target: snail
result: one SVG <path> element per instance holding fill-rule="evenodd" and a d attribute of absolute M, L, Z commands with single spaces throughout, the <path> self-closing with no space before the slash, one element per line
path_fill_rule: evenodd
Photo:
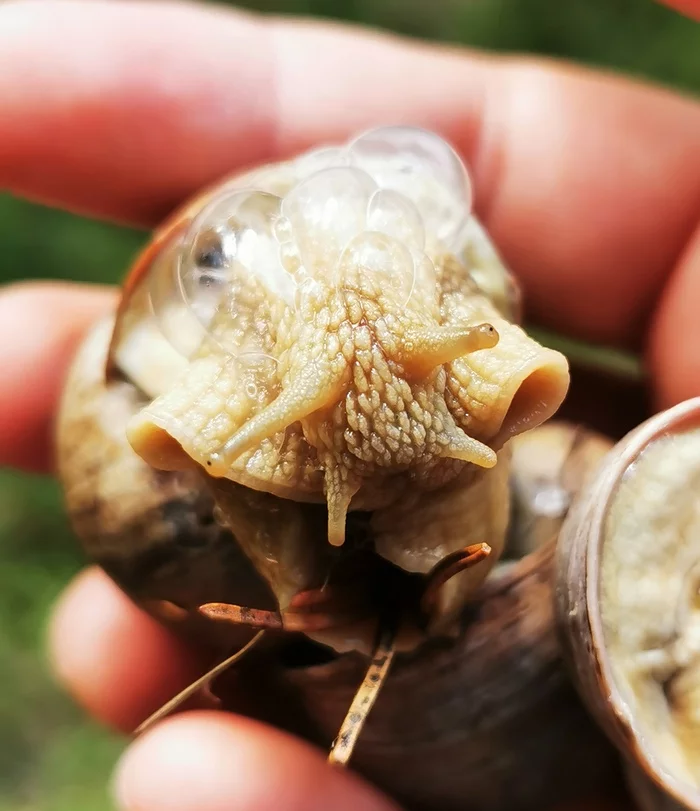
<path fill-rule="evenodd" d="M 580 690 L 590 711 L 622 752 L 632 792 L 643 811 L 700 808 L 700 513 L 697 502 L 700 479 L 700 399 L 695 397 L 649 419 L 617 444 L 578 496 L 562 527 L 557 553 L 557 600 L 562 642 Z"/>
<path fill-rule="evenodd" d="M 570 373 L 565 356 L 536 342 L 520 325 L 520 290 L 473 212 L 469 174 L 453 148 L 435 134 L 408 127 L 384 127 L 351 140 L 228 178 L 197 196 L 159 228 L 125 280 L 117 311 L 87 334 L 68 375 L 57 424 L 57 460 L 72 525 L 88 553 L 136 603 L 175 631 L 208 644 L 223 661 L 191 689 L 206 687 L 223 708 L 248 713 L 329 748 L 332 763 L 353 766 L 413 811 L 544 809 L 597 790 L 616 780 L 617 753 L 579 698 L 562 658 L 555 623 L 554 554 L 563 521 L 575 496 L 593 476 L 613 442 L 580 426 L 549 422 L 566 396 Z M 190 689 L 147 723 L 174 709 Z"/>

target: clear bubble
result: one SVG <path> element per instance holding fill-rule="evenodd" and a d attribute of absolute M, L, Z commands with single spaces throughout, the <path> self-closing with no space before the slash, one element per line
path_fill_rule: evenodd
<path fill-rule="evenodd" d="M 414 286 L 414 292 L 420 290 L 423 307 L 430 307 L 430 301 L 435 309 L 434 314 L 436 318 L 439 316 L 439 301 L 440 297 L 438 287 L 437 271 L 433 262 L 425 252 L 416 250 L 411 251 L 413 257 L 415 281 Z"/>
<path fill-rule="evenodd" d="M 193 356 L 206 337 L 206 331 L 200 320 L 186 303 L 180 286 L 178 257 L 182 240 L 175 245 L 164 246 L 149 270 L 148 291 L 150 307 L 155 321 L 164 338 L 179 354 L 188 359 Z"/>
<path fill-rule="evenodd" d="M 273 232 L 277 241 L 281 244 L 289 242 L 293 239 L 293 230 L 291 222 L 285 217 L 281 215 L 275 220 L 273 227 Z"/>
<path fill-rule="evenodd" d="M 275 230 L 280 211 L 281 198 L 266 192 L 229 189 L 212 201 L 193 220 L 175 258 L 170 257 L 169 272 L 154 274 L 150 292 L 153 308 L 168 340 L 189 358 L 206 340 L 246 364 L 256 357 L 270 357 L 269 334 L 265 320 L 278 308 L 293 305 L 296 283 L 282 265 Z"/>
<path fill-rule="evenodd" d="M 311 150 L 298 157 L 295 161 L 295 166 L 296 174 L 299 180 L 304 179 L 322 170 L 332 168 L 338 168 L 346 165 L 348 161 L 346 150 L 339 147 L 324 147 Z"/>
<path fill-rule="evenodd" d="M 346 167 L 336 167 L 317 172 L 296 185 L 283 200 L 282 213 L 290 222 L 303 266 L 312 277 L 328 277 L 333 271 L 344 248 L 353 237 L 365 230 L 368 203 L 377 186 L 366 173 L 356 168 Z"/>
<path fill-rule="evenodd" d="M 301 258 L 297 247 L 294 242 L 289 241 L 280 245 L 278 254 L 281 265 L 292 277 L 296 276 L 301 267 Z"/>
<path fill-rule="evenodd" d="M 339 262 L 341 272 L 346 279 L 361 278 L 362 274 L 370 273 L 374 281 L 389 294 L 396 295 L 401 304 L 405 304 L 409 299 L 413 291 L 415 282 L 415 270 L 413 258 L 405 244 L 385 234 L 376 232 L 367 232 L 357 235 L 347 246 Z"/>
<path fill-rule="evenodd" d="M 425 234 L 421 216 L 414 204 L 407 198 L 393 190 L 379 189 L 372 197 L 369 202 L 367 214 L 367 230 L 384 233 L 412 248 L 422 250 L 425 244 Z"/>
<path fill-rule="evenodd" d="M 381 188 L 400 192 L 415 204 L 422 217 L 428 238 L 435 238 L 450 250 L 471 214 L 472 200 L 471 184 L 464 164 L 449 144 L 434 133 L 411 127 L 384 127 L 367 132 L 350 143 L 348 153 L 351 163 L 367 172 Z"/>

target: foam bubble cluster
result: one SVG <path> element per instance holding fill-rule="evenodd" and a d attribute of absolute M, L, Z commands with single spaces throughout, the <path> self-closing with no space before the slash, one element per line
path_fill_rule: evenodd
<path fill-rule="evenodd" d="M 227 187 L 196 216 L 182 244 L 170 295 L 205 334 L 210 332 L 211 324 L 224 307 L 233 319 L 240 310 L 231 298 L 253 296 L 253 287 L 289 307 L 299 309 L 301 299 L 320 285 L 342 287 L 349 268 L 360 266 L 409 299 L 418 279 L 435 272 L 429 256 L 456 249 L 471 215 L 472 194 L 466 169 L 452 148 L 438 136 L 414 127 L 385 127 L 364 134 L 342 147 L 324 148 L 307 153 L 293 161 L 248 177 L 251 188 Z M 232 330 L 236 344 L 224 347 L 229 354 L 254 356 L 264 352 L 259 345 L 245 346 L 245 336 L 255 332 L 241 328 Z M 166 336 L 177 347 L 183 343 L 182 323 Z M 164 310 L 162 290 L 152 300 L 157 315 Z M 290 175 L 280 190 L 280 178 L 286 171 Z"/>

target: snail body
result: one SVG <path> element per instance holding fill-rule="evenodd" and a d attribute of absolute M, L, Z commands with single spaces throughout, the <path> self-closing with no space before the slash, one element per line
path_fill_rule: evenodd
<path fill-rule="evenodd" d="M 414 811 L 541 809 L 592 791 L 611 777 L 614 750 L 589 718 L 566 673 L 555 633 L 552 564 L 554 544 L 570 502 L 611 444 L 576 426 L 541 425 L 556 412 L 568 389 L 568 365 L 562 354 L 538 345 L 519 325 L 519 290 L 471 210 L 469 177 L 453 150 L 438 137 L 412 128 L 383 128 L 349 142 L 228 179 L 189 203 L 158 230 L 126 280 L 117 312 L 85 337 L 67 381 L 57 427 L 59 473 L 73 525 L 90 556 L 142 607 L 178 632 L 206 641 L 221 655 L 248 642 L 261 627 L 267 635 L 232 672 L 211 686 L 225 707 L 257 716 L 329 746 L 383 632 L 391 626 L 392 670 L 354 750 L 353 765 Z M 561 499 L 557 509 L 539 495 L 542 488 Z M 548 460 L 533 477 L 531 459 Z"/>

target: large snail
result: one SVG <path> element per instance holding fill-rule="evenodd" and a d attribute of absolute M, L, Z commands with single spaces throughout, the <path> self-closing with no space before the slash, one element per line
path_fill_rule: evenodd
<path fill-rule="evenodd" d="M 592 686 L 598 665 L 581 625 L 565 619 L 580 610 L 562 598 L 558 604 L 575 671 L 584 673 L 581 701 L 560 652 L 555 613 L 555 550 L 574 536 L 569 559 L 560 547 L 557 592 L 574 590 L 580 577 L 597 576 L 596 563 L 578 561 L 591 544 L 589 518 L 576 506 L 560 533 L 572 500 L 594 501 L 619 448 L 583 427 L 546 422 L 564 401 L 570 378 L 565 356 L 534 341 L 520 326 L 519 289 L 472 212 L 468 172 L 451 147 L 435 135 L 412 128 L 388 127 L 363 134 L 344 146 L 323 149 L 234 177 L 197 197 L 160 228 L 126 280 L 117 313 L 86 336 L 69 376 L 58 422 L 59 471 L 73 525 L 89 553 L 138 604 L 180 633 L 207 640 L 221 659 L 241 647 L 246 653 L 222 676 L 218 668 L 206 677 L 222 706 L 262 718 L 330 748 L 334 764 L 349 762 L 413 811 L 546 809 L 615 784 L 621 735 L 604 721 L 605 687 Z M 689 703 L 697 690 L 692 661 L 674 689 Z M 678 795 L 656 780 L 661 799 Z M 631 515 L 642 493 L 621 509 Z M 700 780 L 696 764 L 683 779 Z"/>

